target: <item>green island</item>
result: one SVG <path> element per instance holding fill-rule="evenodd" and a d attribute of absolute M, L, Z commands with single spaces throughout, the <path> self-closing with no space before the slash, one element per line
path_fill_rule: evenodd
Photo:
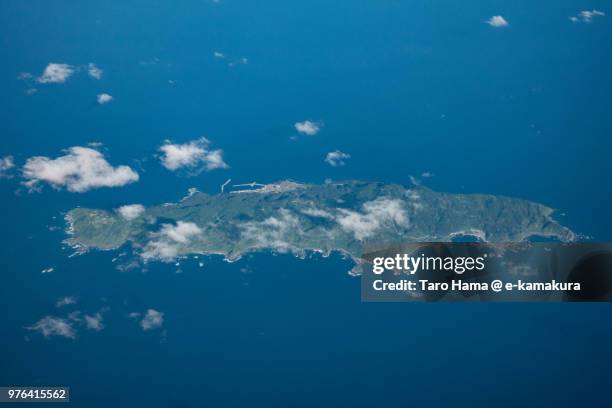
<path fill-rule="evenodd" d="M 189 194 L 179 202 L 148 207 L 129 205 L 115 209 L 74 208 L 67 213 L 69 244 L 81 251 L 92 249 L 115 249 L 129 243 L 142 262 L 157 260 L 168 261 L 191 254 L 218 254 L 233 262 L 248 252 L 264 250 L 293 253 L 300 256 L 312 251 L 328 254 L 334 250 L 358 260 L 364 249 L 401 242 L 448 242 L 463 237 L 489 242 L 520 242 L 535 236 L 547 237 L 566 242 L 576 240 L 576 234 L 552 218 L 553 210 L 541 204 L 519 199 L 484 194 L 456 194 L 437 192 L 422 186 L 407 188 L 397 184 L 353 181 L 324 183 L 319 185 L 282 181 L 271 184 L 247 184 L 247 188 L 211 195 L 191 189 Z"/>

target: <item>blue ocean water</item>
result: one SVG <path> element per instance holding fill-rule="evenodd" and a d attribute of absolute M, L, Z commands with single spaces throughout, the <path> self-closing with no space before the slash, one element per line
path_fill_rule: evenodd
<path fill-rule="evenodd" d="M 121 188 L 95 190 L 81 194 L 49 189 L 30 195 L 20 185 L 20 177 L 0 180 L 1 225 L 0 385 L 70 385 L 75 406 L 221 406 L 232 405 L 353 406 L 425 404 L 609 406 L 610 306 L 590 304 L 361 304 L 358 279 L 346 275 L 352 265 L 340 258 L 298 260 L 285 255 L 257 254 L 230 265 L 212 256 L 201 269 L 193 258 L 179 266 L 155 263 L 148 272 L 115 270 L 114 253 L 102 252 L 71 258 L 61 243 L 62 213 L 76 206 L 111 208 L 134 202 L 150 205 L 179 200 L 191 186 L 213 194 L 228 177 L 236 182 L 293 180 L 360 179 L 409 184 L 411 175 L 436 174 L 424 183 L 439 191 L 489 193 L 530 199 L 556 208 L 563 223 L 599 242 L 612 239 L 611 105 L 612 31 L 609 14 L 588 23 L 573 23 L 567 18 L 587 8 L 606 11 L 607 2 L 559 2 L 343 1 L 219 1 L 168 2 L 4 2 L 0 4 L 0 80 L 4 94 L 0 101 L 1 156 L 13 155 L 18 166 L 34 155 L 56 157 L 67 147 L 101 141 L 111 164 L 128 164 L 140 173 L 141 181 Z M 154 155 L 164 139 L 185 142 L 206 135 L 232 168 L 187 178 L 162 169 Z M 106 306 L 103 331 L 79 330 L 77 339 L 47 338 L 25 328 L 46 315 L 78 310 L 91 314 Z M 80 66 L 94 61 L 105 73 L 98 82 L 79 72 L 63 84 L 40 85 L 15 79 L 22 71 L 39 75 L 50 61 Z M 143 332 L 128 314 L 152 308 L 165 312 L 163 329 Z M 292 123 L 308 119 L 324 123 L 317 136 L 297 136 Z M 352 155 L 346 166 L 332 168 L 323 161 L 326 153 L 337 148 Z M 79 303 L 59 312 L 54 303 L 61 296 L 76 296 Z M 499 13 L 510 25 L 496 30 L 483 22 Z M 104 91 L 114 95 L 111 104 L 99 106 L 94 96 Z M 215 50 L 228 56 L 222 60 L 213 58 Z M 24 92 L 32 85 L 39 90 L 31 96 Z M 227 65 L 248 57 L 248 64 Z M 54 273 L 39 273 L 52 265 Z"/>

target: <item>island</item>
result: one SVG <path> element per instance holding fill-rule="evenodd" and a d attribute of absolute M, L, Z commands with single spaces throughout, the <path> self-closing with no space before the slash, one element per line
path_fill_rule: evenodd
<path fill-rule="evenodd" d="M 92 249 L 110 250 L 127 244 L 143 263 L 154 261 L 171 261 L 183 256 L 218 254 L 233 262 L 246 253 L 265 250 L 293 253 L 300 256 L 312 251 L 328 254 L 336 250 L 357 261 L 365 249 L 407 242 L 449 242 L 461 239 L 489 242 L 523 242 L 535 237 L 545 237 L 564 242 L 575 241 L 577 235 L 551 217 L 554 210 L 544 205 L 520 199 L 480 194 L 458 194 L 438 192 L 422 186 L 407 188 L 402 185 L 360 181 L 328 182 L 321 184 L 306 184 L 288 180 L 269 184 L 254 183 L 238 185 L 242 188 L 211 195 L 193 189 L 179 202 L 147 207 L 135 204 L 109 209 L 74 208 L 66 214 L 68 243 L 83 252 Z"/>

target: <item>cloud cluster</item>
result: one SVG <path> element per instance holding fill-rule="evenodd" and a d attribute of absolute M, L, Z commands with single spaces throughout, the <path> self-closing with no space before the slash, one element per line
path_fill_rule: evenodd
<path fill-rule="evenodd" d="M 310 217 L 322 218 L 331 221 L 335 221 L 343 231 L 350 233 L 358 240 L 362 240 L 371 236 L 384 227 L 409 227 L 409 220 L 404 207 L 404 200 L 381 197 L 374 200 L 366 202 L 362 205 L 361 212 L 340 208 L 333 212 L 311 206 L 299 209 L 301 213 Z M 276 215 L 261 221 L 250 221 L 241 225 L 241 237 L 255 247 L 285 250 L 290 249 L 296 238 L 304 233 L 300 219 L 296 214 L 286 209 L 279 209 Z M 333 234 L 333 230 L 321 229 L 322 234 Z"/>
<path fill-rule="evenodd" d="M 102 78 L 103 74 L 103 70 L 98 67 L 95 63 L 89 63 L 87 67 L 87 72 L 89 76 L 95 79 L 99 80 Z"/>
<path fill-rule="evenodd" d="M 300 134 L 304 134 L 309 136 L 313 136 L 317 134 L 320 130 L 321 126 L 321 124 L 308 120 L 306 120 L 302 122 L 295 122 L 294 127 Z"/>
<path fill-rule="evenodd" d="M 222 156 L 223 152 L 219 149 L 215 150 L 209 150 L 210 141 L 205 138 L 201 138 L 184 144 L 173 144 L 168 141 L 158 149 L 162 152 L 161 159 L 161 164 L 169 170 L 174 171 L 184 168 L 197 172 L 202 170 L 209 171 L 217 169 L 230 167 L 224 161 Z"/>
<path fill-rule="evenodd" d="M 230 67 L 233 67 L 237 65 L 245 65 L 249 63 L 249 59 L 245 57 L 243 57 L 239 59 L 239 60 L 228 63 L 229 68 Z"/>
<path fill-rule="evenodd" d="M 164 313 L 157 311 L 153 309 L 148 309 L 143 318 L 140 322 L 140 325 L 144 331 L 146 331 L 161 328 L 163 324 L 164 320 Z"/>
<path fill-rule="evenodd" d="M 104 93 L 102 93 L 97 95 L 97 103 L 101 105 L 106 104 L 113 100 L 113 98 L 110 94 Z"/>
<path fill-rule="evenodd" d="M 424 208 L 424 204 L 421 196 L 418 191 L 412 190 L 408 190 L 406 193 L 407 199 L 408 197 L 408 202 L 412 207 L 415 212 L 418 211 L 422 210 Z"/>
<path fill-rule="evenodd" d="M 54 316 L 46 316 L 41 319 L 32 326 L 27 327 L 28 330 L 38 331 L 46 338 L 53 336 L 60 336 L 74 339 L 76 336 L 76 332 L 70 320 Z"/>
<path fill-rule="evenodd" d="M 505 20 L 503 16 L 499 15 L 495 16 L 493 16 L 485 22 L 488 24 L 493 27 L 499 28 L 500 27 L 504 27 L 509 25 L 509 23 Z"/>
<path fill-rule="evenodd" d="M 161 231 L 160 229 L 160 234 L 171 239 L 171 240 L 176 242 L 185 244 L 189 241 L 191 237 L 201 234 L 202 230 L 194 223 L 190 222 L 178 221 L 176 225 L 166 224 L 163 225 Z"/>
<path fill-rule="evenodd" d="M 362 205 L 362 213 L 345 209 L 339 209 L 340 214 L 335 218 L 342 229 L 354 235 L 355 239 L 362 240 L 373 235 L 378 230 L 384 226 L 393 224 L 406 227 L 409 223 L 401 200 L 380 197 L 375 200 L 367 202 Z"/>
<path fill-rule="evenodd" d="M 256 247 L 266 247 L 278 249 L 287 249 L 291 246 L 290 243 L 296 236 L 302 233 L 299 218 L 286 209 L 280 209 L 277 216 L 273 216 L 261 221 L 250 221 L 245 223 L 241 226 L 242 230 L 242 238 L 253 243 Z"/>
<path fill-rule="evenodd" d="M 161 229 L 157 232 L 152 234 L 152 238 L 144 248 L 140 255 L 144 261 L 155 260 L 169 261 L 174 259 L 178 256 L 180 245 L 188 245 L 192 239 L 202 234 L 202 229 L 192 222 L 178 221 L 176 225 L 168 224 L 162 224 Z"/>
<path fill-rule="evenodd" d="M 48 83 L 63 83 L 71 76 L 75 73 L 75 68 L 71 65 L 60 63 L 49 63 L 44 70 L 41 76 L 37 78 L 37 82 L 45 84 Z"/>
<path fill-rule="evenodd" d="M 60 308 L 64 306 L 76 304 L 76 299 L 75 297 L 67 296 L 57 300 L 56 305 L 56 307 Z"/>
<path fill-rule="evenodd" d="M 33 157 L 28 159 L 22 170 L 23 175 L 26 180 L 24 184 L 31 190 L 37 190 L 41 182 L 46 182 L 56 189 L 65 188 L 69 191 L 82 193 L 95 188 L 106 187 L 119 187 L 139 180 L 139 175 L 129 167 L 124 165 L 115 167 L 111 166 L 105 159 L 102 153 L 92 148 L 75 146 L 68 149 L 66 155 L 53 159 L 42 156 Z"/>
<path fill-rule="evenodd" d="M 45 338 L 57 336 L 75 339 L 77 334 L 77 326 L 84 326 L 88 329 L 98 331 L 104 329 L 103 320 L 103 316 L 110 308 L 104 307 L 92 315 L 83 315 L 79 310 L 68 313 L 65 317 L 59 317 L 50 315 L 44 317 L 26 329 L 40 332 Z M 59 299 L 56 303 L 56 307 L 62 307 L 67 305 L 71 305 L 76 303 L 75 297 L 65 297 Z"/>
<path fill-rule="evenodd" d="M 103 311 L 99 311 L 101 312 L 98 312 L 93 315 L 85 315 L 84 318 L 86 327 L 91 330 L 99 331 L 103 329 L 104 327 L 103 322 L 102 324 L 103 318 Z"/>
<path fill-rule="evenodd" d="M 605 13 L 595 9 L 591 10 L 592 11 L 586 10 L 582 11 L 575 16 L 573 16 L 569 17 L 570 20 L 575 23 L 583 22 L 584 23 L 591 23 L 594 17 L 601 16 L 605 16 Z"/>
<path fill-rule="evenodd" d="M 90 63 L 85 66 L 75 66 L 64 63 L 49 63 L 44 69 L 42 74 L 36 78 L 36 82 L 43 84 L 60 83 L 64 83 L 74 74 L 81 71 L 86 70 L 87 74 L 92 78 L 99 80 L 103 77 L 103 70 L 94 63 Z M 18 79 L 23 80 L 27 80 L 34 77 L 31 73 L 24 72 L 19 75 Z"/>
<path fill-rule="evenodd" d="M 122 216 L 125 220 L 129 221 L 133 220 L 137 218 L 144 213 L 145 209 L 144 205 L 138 204 L 133 204 L 129 205 L 125 205 L 120 207 L 116 209 L 116 212 Z"/>
<path fill-rule="evenodd" d="M 242 57 L 238 59 L 234 59 L 233 61 L 227 63 L 227 66 L 231 68 L 240 65 L 246 65 L 249 63 L 249 59 L 245 57 Z M 224 60 L 228 59 L 228 55 L 222 52 L 218 51 L 214 51 L 213 53 L 213 57 L 218 60 Z"/>
<path fill-rule="evenodd" d="M 12 176 L 8 172 L 15 166 L 13 157 L 11 156 L 5 156 L 7 157 L 0 158 L 0 178 L 8 178 Z"/>
<path fill-rule="evenodd" d="M 311 206 L 312 207 L 308 207 L 300 209 L 301 212 L 306 215 L 311 217 L 327 219 L 333 220 L 334 216 L 329 212 L 325 210 Z"/>
<path fill-rule="evenodd" d="M 326 157 L 324 161 L 334 167 L 343 166 L 346 164 L 346 160 L 352 157 L 348 154 L 337 150 L 336 151 L 327 153 Z"/>

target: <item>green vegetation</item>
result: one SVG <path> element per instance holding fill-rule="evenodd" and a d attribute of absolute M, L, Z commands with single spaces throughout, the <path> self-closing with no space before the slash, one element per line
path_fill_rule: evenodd
<path fill-rule="evenodd" d="M 490 242 L 507 242 L 522 241 L 534 235 L 551 236 L 563 241 L 575 240 L 575 235 L 550 217 L 552 210 L 543 205 L 523 200 L 489 195 L 472 195 L 441 193 L 422 187 L 407 189 L 399 185 L 350 181 L 350 182 L 309 185 L 286 182 L 267 185 L 258 189 L 227 192 L 215 195 L 194 192 L 178 203 L 150 207 L 133 219 L 127 220 L 116 211 L 78 208 L 70 211 L 67 216 L 70 226 L 70 243 L 85 248 L 112 249 L 129 242 L 144 261 L 157 259 L 168 260 L 187 254 L 222 254 L 229 259 L 236 259 L 246 252 L 260 250 L 290 251 L 299 255 L 307 251 L 341 251 L 354 258 L 361 256 L 362 249 L 402 242 L 450 241 L 461 235 L 471 235 Z"/>

